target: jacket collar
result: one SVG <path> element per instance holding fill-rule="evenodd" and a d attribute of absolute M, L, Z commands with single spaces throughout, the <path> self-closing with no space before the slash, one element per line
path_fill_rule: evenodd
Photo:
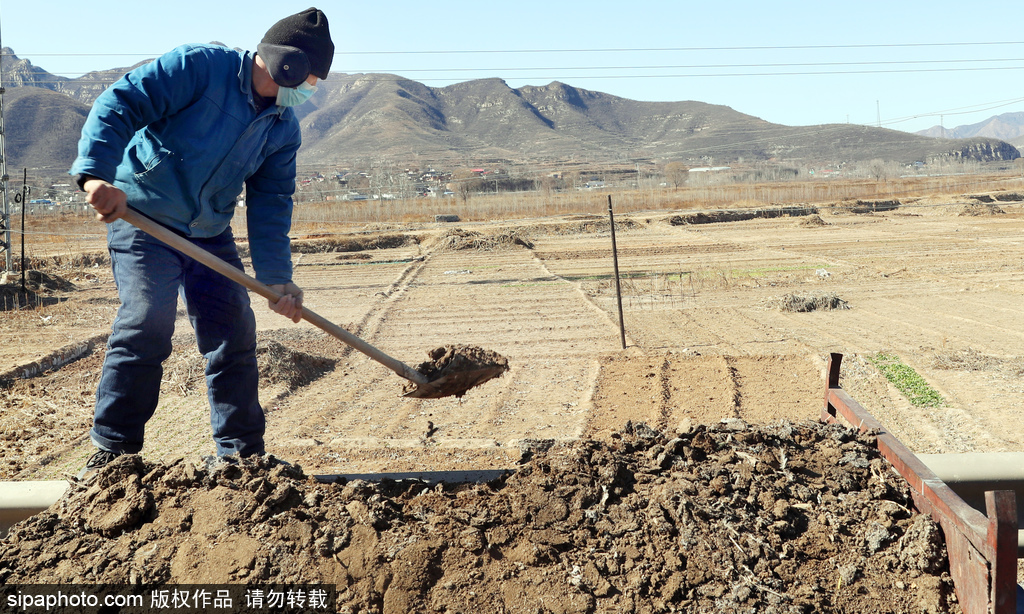
<path fill-rule="evenodd" d="M 255 94 L 252 85 L 253 69 L 255 57 L 251 52 L 246 51 L 243 56 L 238 75 L 240 91 L 247 97 L 254 110 L 256 110 L 257 106 L 254 99 Z M 275 104 L 271 104 L 266 110 L 276 114 L 281 115 L 286 109 Z"/>

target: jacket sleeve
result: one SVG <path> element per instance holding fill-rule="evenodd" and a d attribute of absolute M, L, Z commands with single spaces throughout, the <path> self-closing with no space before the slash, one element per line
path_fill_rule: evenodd
<path fill-rule="evenodd" d="M 104 91 L 94 103 L 84 125 L 78 147 L 78 156 L 69 173 L 89 175 L 108 181 L 114 181 L 117 168 L 131 139 L 137 131 L 189 105 L 200 95 L 209 77 L 207 64 L 200 60 L 201 55 L 193 46 L 181 46 L 155 60 L 131 71 Z"/>
<path fill-rule="evenodd" d="M 289 233 L 292 221 L 293 199 L 296 183 L 296 154 L 302 141 L 297 121 L 293 119 L 286 125 L 291 134 L 286 145 L 268 156 L 258 170 L 246 182 L 247 227 L 253 266 L 256 278 L 266 284 L 282 284 L 292 281 L 292 266 Z"/>

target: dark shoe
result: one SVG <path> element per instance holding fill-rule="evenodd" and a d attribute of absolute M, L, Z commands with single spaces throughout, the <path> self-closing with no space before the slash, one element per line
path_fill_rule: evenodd
<path fill-rule="evenodd" d="M 105 450 L 99 450 L 90 457 L 83 469 L 77 475 L 78 480 L 84 480 L 90 477 L 97 471 L 111 462 L 123 453 L 112 452 Z"/>

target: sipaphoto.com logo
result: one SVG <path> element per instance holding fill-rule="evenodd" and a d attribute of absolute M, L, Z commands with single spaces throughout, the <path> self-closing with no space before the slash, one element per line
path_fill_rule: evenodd
<path fill-rule="evenodd" d="M 38 593 L 26 593 L 19 591 L 14 594 L 6 594 L 6 605 L 16 611 L 24 612 L 36 608 L 46 611 L 53 611 L 68 608 L 113 608 L 140 607 L 144 605 L 144 599 L 142 595 L 116 593 L 103 595 L 80 592 L 67 593 L 59 589 L 54 592 Z"/>
<path fill-rule="evenodd" d="M 281 585 L 275 584 L 186 585 L 176 584 L 148 585 L 112 584 L 73 585 L 69 584 L 39 585 L 22 584 L 18 585 L 0 584 L 0 614 L 263 614 L 325 614 L 336 610 L 337 589 L 335 585 L 314 584 Z"/>

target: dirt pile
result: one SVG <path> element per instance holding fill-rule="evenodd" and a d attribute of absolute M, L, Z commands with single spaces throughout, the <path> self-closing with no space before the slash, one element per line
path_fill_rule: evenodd
<path fill-rule="evenodd" d="M 849 206 L 849 212 L 856 214 L 865 214 L 869 213 L 894 211 L 900 208 L 903 204 L 898 200 L 856 200 L 853 204 Z"/>
<path fill-rule="evenodd" d="M 1004 215 L 1006 211 L 997 205 L 982 203 L 971 203 L 961 206 L 957 214 L 959 217 L 973 217 L 997 215 Z"/>
<path fill-rule="evenodd" d="M 386 233 L 386 234 L 349 237 L 333 237 L 314 240 L 293 242 L 292 251 L 296 253 L 352 252 L 357 252 L 365 250 L 390 249 L 418 243 L 418 238 L 396 233 Z"/>
<path fill-rule="evenodd" d="M 20 273 L 4 273 L 0 278 L 0 310 L 18 309 L 27 305 L 42 304 L 52 304 L 57 301 L 52 298 L 51 294 L 77 291 L 75 284 L 58 275 L 53 275 L 34 269 L 25 271 L 24 281 Z"/>
<path fill-rule="evenodd" d="M 315 381 L 335 368 L 338 360 L 302 350 L 306 345 L 311 347 L 311 341 L 317 339 L 315 335 L 308 335 L 308 339 L 281 331 L 261 331 L 257 336 L 256 354 L 261 386 L 285 386 L 291 391 Z M 163 365 L 164 370 L 160 394 L 176 394 L 183 397 L 195 394 L 206 395 L 205 365 L 207 360 L 198 352 L 193 334 L 189 332 L 176 335 L 173 339 L 173 351 Z"/>
<path fill-rule="evenodd" d="M 838 310 L 849 309 L 849 304 L 834 293 L 814 296 L 802 296 L 794 294 L 788 294 L 778 300 L 778 306 L 782 311 L 803 313 L 821 310 Z"/>
<path fill-rule="evenodd" d="M 531 249 L 534 244 L 516 230 L 504 230 L 492 235 L 486 235 L 473 231 L 468 231 L 461 229 L 454 229 L 445 233 L 438 239 L 437 248 L 440 251 L 477 250 L 489 251 L 520 246 Z"/>
<path fill-rule="evenodd" d="M 671 226 L 678 226 L 702 224 L 745 221 L 755 219 L 768 219 L 780 217 L 801 217 L 813 215 L 818 215 L 818 209 L 809 206 L 794 205 L 763 208 L 753 208 L 707 211 L 673 216 L 667 220 Z"/>
<path fill-rule="evenodd" d="M 800 226 L 805 227 L 820 227 L 831 226 L 831 224 L 820 217 L 820 215 L 815 214 L 803 218 L 800 222 Z"/>
<path fill-rule="evenodd" d="M 516 472 L 490 484 L 429 486 L 420 482 L 319 482 L 270 457 L 235 462 L 151 464 L 134 455 L 120 458 L 85 485 L 76 485 L 51 509 L 16 526 L 0 545 L 0 583 L 324 583 L 338 586 L 338 612 L 424 612 L 958 612 L 939 530 L 927 517 L 912 513 L 908 488 L 877 454 L 872 436 L 814 422 L 752 426 L 731 420 L 673 435 L 630 424 L 604 441 L 528 445 Z"/>
<path fill-rule="evenodd" d="M 25 275 L 27 288 L 35 292 L 68 292 L 77 290 L 77 285 L 58 275 L 49 274 L 38 270 L 28 270 Z"/>
<path fill-rule="evenodd" d="M 573 236 L 583 234 L 602 234 L 609 233 L 611 229 L 611 223 L 607 217 L 597 216 L 579 216 L 575 218 L 568 218 L 572 221 L 527 225 L 522 227 L 522 231 L 529 236 Z M 628 217 L 617 217 L 615 221 L 616 231 L 631 230 L 640 227 L 640 223 Z"/>
<path fill-rule="evenodd" d="M 91 269 L 110 265 L 109 253 L 105 250 L 94 252 L 71 252 L 46 256 L 29 256 L 26 260 L 26 269 L 49 270 L 57 269 L 74 274 L 74 270 Z"/>
<path fill-rule="evenodd" d="M 395 248 L 419 244 L 419 237 L 397 233 L 384 233 L 382 234 L 368 234 L 356 236 L 318 236 L 310 235 L 291 241 L 291 253 L 301 254 L 346 253 Z M 250 245 L 241 242 L 238 246 L 239 255 L 243 258 L 251 257 Z"/>

